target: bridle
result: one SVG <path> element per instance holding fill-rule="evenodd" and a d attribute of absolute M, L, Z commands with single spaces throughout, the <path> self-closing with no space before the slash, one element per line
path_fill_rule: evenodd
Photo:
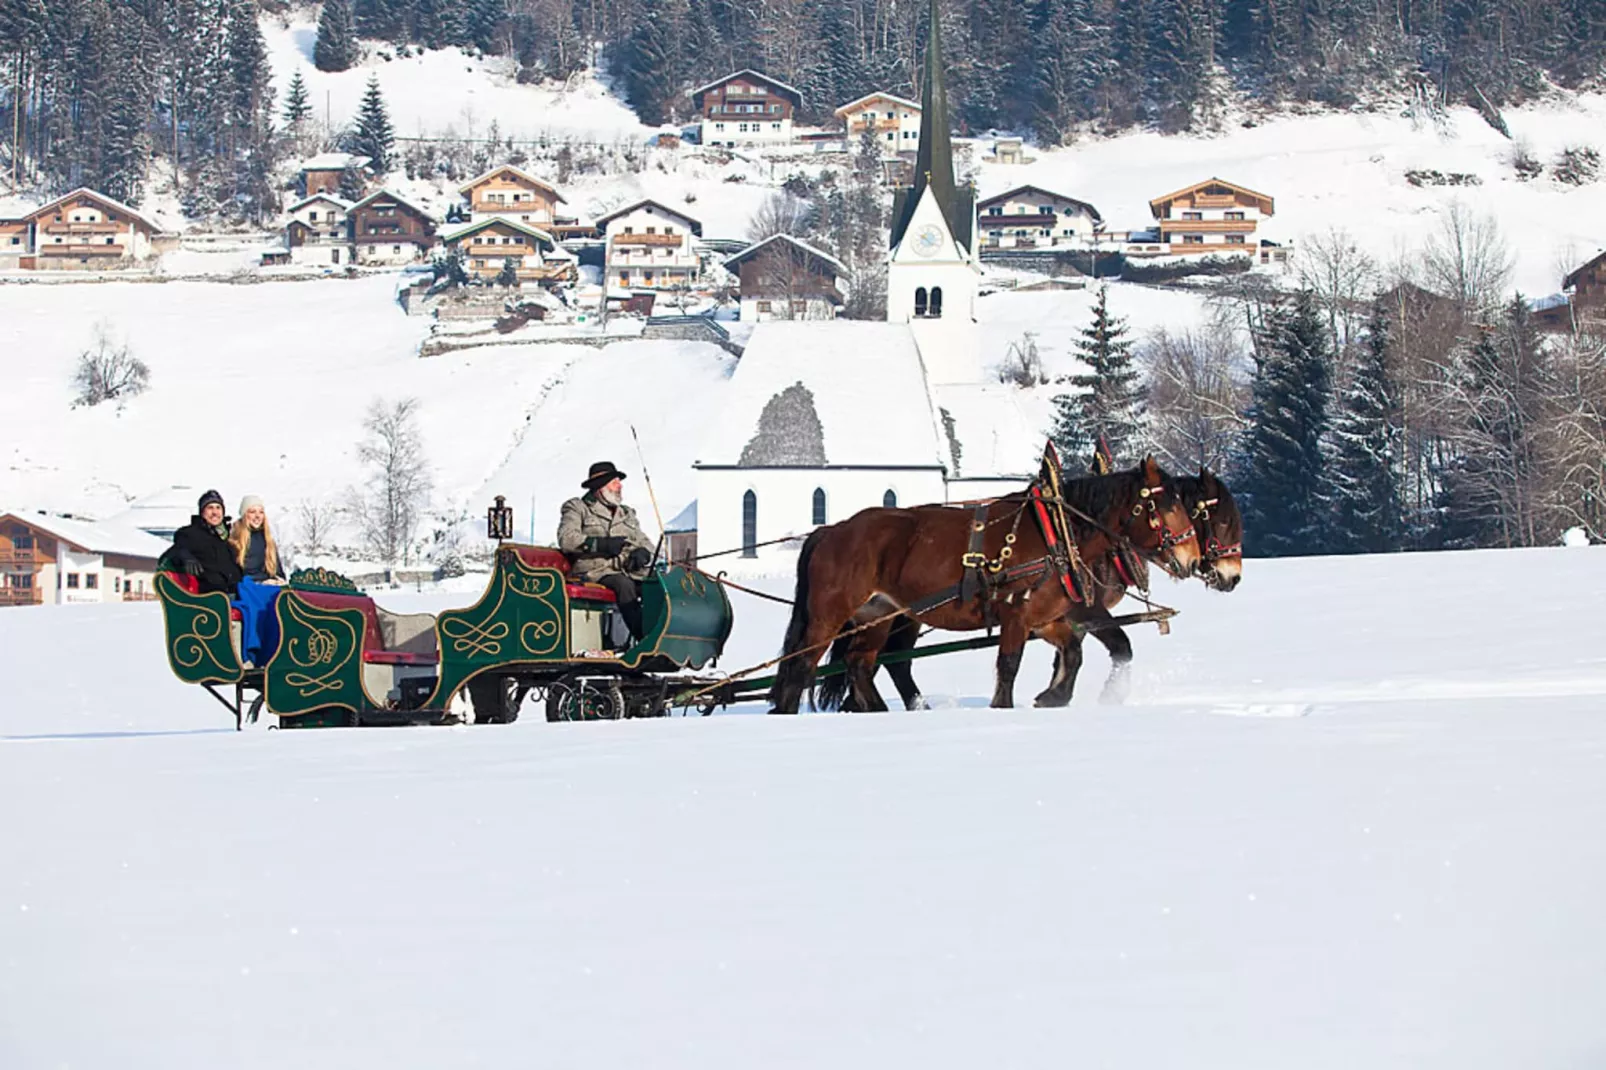
<path fill-rule="evenodd" d="M 1134 517 L 1141 516 L 1147 511 L 1147 523 L 1151 530 L 1161 532 L 1158 550 L 1144 556 L 1151 556 L 1174 576 L 1182 576 L 1186 570 L 1177 562 L 1175 551 L 1178 546 L 1198 537 L 1191 519 L 1185 529 L 1180 533 L 1162 520 L 1156 499 L 1167 491 L 1164 486 L 1156 487 L 1143 486 L 1140 490 L 1140 501 L 1133 506 L 1132 513 Z M 1134 546 L 1134 550 L 1142 550 Z"/>
<path fill-rule="evenodd" d="M 1211 520 L 1211 507 L 1219 504 L 1220 498 L 1201 498 L 1191 512 L 1196 538 L 1199 526 L 1203 525 L 1205 534 L 1201 547 L 1202 556 L 1207 565 L 1213 565 L 1221 559 L 1242 557 L 1242 542 L 1227 544 L 1216 538 Z"/>

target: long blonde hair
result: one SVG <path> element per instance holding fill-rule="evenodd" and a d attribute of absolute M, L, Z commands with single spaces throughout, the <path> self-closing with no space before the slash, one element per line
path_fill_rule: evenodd
<path fill-rule="evenodd" d="M 237 562 L 243 569 L 246 555 L 249 545 L 251 530 L 247 520 L 242 516 L 235 521 L 231 529 L 228 541 L 234 551 Z M 279 560 L 275 540 L 272 534 L 270 522 L 264 512 L 262 528 L 265 543 L 264 570 L 269 577 L 277 575 L 279 568 Z"/>

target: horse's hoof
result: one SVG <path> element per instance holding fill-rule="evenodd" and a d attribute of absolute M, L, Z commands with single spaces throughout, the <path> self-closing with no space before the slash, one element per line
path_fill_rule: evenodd
<path fill-rule="evenodd" d="M 798 712 L 795 710 L 785 710 L 777 708 L 772 708 L 766 712 L 770 715 L 794 715 Z"/>
<path fill-rule="evenodd" d="M 1070 696 L 1060 696 L 1047 691 L 1034 698 L 1034 708 L 1058 708 L 1067 706 L 1070 701 Z"/>

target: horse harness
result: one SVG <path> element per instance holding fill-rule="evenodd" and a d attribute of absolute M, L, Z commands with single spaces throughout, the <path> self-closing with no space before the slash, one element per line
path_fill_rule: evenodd
<path fill-rule="evenodd" d="M 1211 521 L 1211 507 L 1219 504 L 1220 498 L 1199 499 L 1191 513 L 1191 518 L 1202 522 L 1208 534 L 1199 550 L 1208 563 L 1212 564 L 1226 558 L 1242 558 L 1242 543 L 1224 544 L 1216 538 Z"/>

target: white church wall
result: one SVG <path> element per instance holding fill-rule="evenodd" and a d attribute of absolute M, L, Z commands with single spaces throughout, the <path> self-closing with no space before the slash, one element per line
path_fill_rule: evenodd
<path fill-rule="evenodd" d="M 756 496 L 756 543 L 794 536 L 804 536 L 813 529 L 813 495 L 817 487 L 826 491 L 826 523 L 836 523 L 865 508 L 882 506 L 886 491 L 893 491 L 900 506 L 945 502 L 946 493 L 941 469 L 767 469 L 700 469 L 698 473 L 698 544 L 700 554 L 739 548 L 743 543 L 743 496 L 751 490 Z M 762 558 L 784 547 L 764 547 L 756 552 Z"/>

